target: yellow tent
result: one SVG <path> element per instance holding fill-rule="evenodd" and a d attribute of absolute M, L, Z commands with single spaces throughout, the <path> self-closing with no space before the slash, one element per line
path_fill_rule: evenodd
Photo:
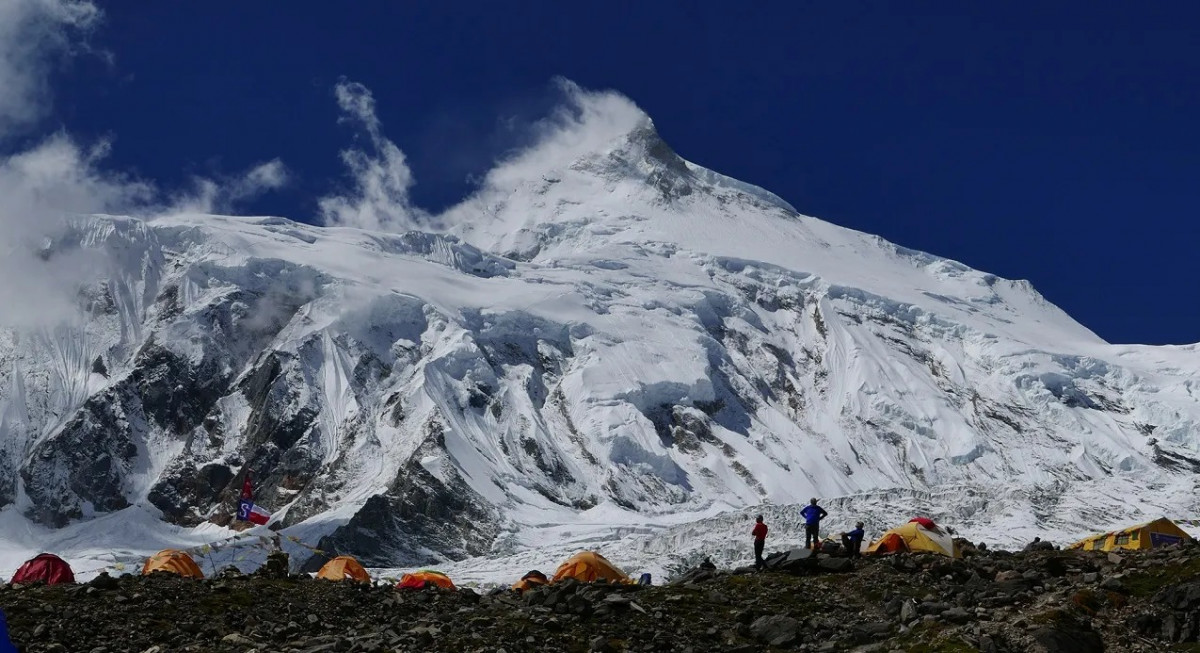
<path fill-rule="evenodd" d="M 1135 550 L 1143 550 L 1166 545 L 1192 541 L 1191 537 L 1171 520 L 1164 517 L 1149 522 L 1128 527 L 1122 530 L 1091 536 L 1073 544 L 1067 548 L 1084 550 L 1111 551 L 1116 549 Z"/>
<path fill-rule="evenodd" d="M 889 530 L 867 548 L 866 554 L 881 554 L 901 552 L 931 552 L 954 558 L 961 558 L 961 553 L 952 536 L 939 528 L 930 520 L 923 518 L 916 518 L 910 522 Z"/>
<path fill-rule="evenodd" d="M 148 575 L 157 571 L 172 573 L 186 578 L 203 579 L 203 574 L 200 568 L 188 554 L 179 550 L 167 549 L 157 553 L 146 561 L 143 568 L 142 575 Z"/>
<path fill-rule="evenodd" d="M 361 582 L 370 582 L 370 576 L 357 560 L 349 556 L 337 556 L 323 565 L 317 574 L 317 578 L 336 581 L 349 580 Z"/>
<path fill-rule="evenodd" d="M 557 582 L 568 578 L 572 578 L 582 582 L 591 582 L 599 580 L 628 583 L 633 582 L 624 572 L 617 568 L 599 553 L 589 551 L 576 554 L 560 565 L 550 582 Z"/>

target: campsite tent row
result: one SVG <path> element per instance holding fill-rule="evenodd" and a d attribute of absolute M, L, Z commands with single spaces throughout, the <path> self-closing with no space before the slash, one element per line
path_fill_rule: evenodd
<path fill-rule="evenodd" d="M 1128 527 L 1120 530 L 1094 535 L 1073 544 L 1066 548 L 1090 551 L 1111 551 L 1116 549 L 1141 550 L 1193 541 L 1191 536 L 1169 519 L 1164 517 L 1149 522 Z M 867 554 L 882 554 L 906 551 L 919 551 L 930 552 L 956 558 L 961 557 L 961 552 L 953 537 L 927 518 L 919 517 L 886 532 L 866 549 Z"/>
<path fill-rule="evenodd" d="M 963 555 L 952 535 L 927 518 L 917 517 L 884 533 L 866 549 L 866 554 L 884 554 L 904 552 L 927 552 L 958 558 Z M 1075 543 L 1067 548 L 1087 551 L 1140 550 L 1192 541 L 1191 536 L 1169 519 L 1161 518 L 1116 531 L 1094 535 Z M 633 583 L 630 577 L 597 552 L 585 551 L 576 554 L 560 565 L 554 575 L 549 578 L 539 571 L 530 571 L 511 587 L 516 590 L 524 590 L 570 578 L 583 582 L 602 580 L 623 583 Z M 13 576 L 11 583 L 42 582 L 52 584 L 75 582 L 72 568 L 55 554 L 43 553 L 25 562 Z M 143 564 L 142 575 L 165 572 L 193 579 L 203 578 L 203 573 L 192 557 L 184 551 L 168 549 L 154 554 Z M 325 563 L 317 573 L 316 578 L 339 581 L 370 582 L 370 576 L 360 563 L 351 556 L 338 556 Z M 422 588 L 428 586 L 455 589 L 453 582 L 444 574 L 428 569 L 402 575 L 397 588 Z"/>
<path fill-rule="evenodd" d="M 515 585 L 513 589 L 526 589 L 533 586 L 571 578 L 583 582 L 602 580 L 627 583 L 633 582 L 628 576 L 597 552 L 580 552 L 563 563 L 551 579 L 538 572 L 531 572 Z M 48 584 L 75 583 L 74 575 L 70 565 L 54 554 L 43 553 L 23 564 L 12 578 L 13 583 L 43 582 Z M 203 579 L 203 572 L 193 558 L 186 552 L 167 548 L 148 558 L 142 568 L 143 576 L 158 572 L 169 573 L 192 579 Z M 371 578 L 365 568 L 351 556 L 338 556 L 326 562 L 316 574 L 317 578 L 336 581 L 348 580 L 358 582 L 369 582 Z M 404 574 L 397 585 L 398 588 L 417 589 L 432 586 L 453 590 L 455 586 L 449 577 L 437 571 L 421 570 Z"/>

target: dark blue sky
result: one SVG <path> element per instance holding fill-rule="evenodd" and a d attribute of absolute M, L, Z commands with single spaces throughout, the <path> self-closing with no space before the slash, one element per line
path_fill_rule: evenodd
<path fill-rule="evenodd" d="M 529 122 L 551 107 L 551 79 L 559 74 L 589 89 L 613 88 L 629 96 L 653 117 L 664 138 L 685 158 L 780 194 L 801 211 L 1011 278 L 1028 278 L 1050 299 L 1111 342 L 1186 343 L 1200 341 L 1200 293 L 1196 288 L 1200 159 L 1200 4 L 1185 2 L 948 3 L 944 2 L 589 2 L 368 2 L 207 2 L 111 2 L 92 42 L 115 55 L 111 66 L 96 57 L 78 59 L 56 82 L 56 115 L 46 128 L 62 127 L 81 137 L 116 136 L 110 164 L 171 186 L 194 174 L 232 173 L 278 155 L 294 174 L 292 186 L 258 201 L 251 210 L 313 221 L 316 199 L 345 181 L 337 155 L 354 136 L 338 119 L 331 88 L 343 75 L 372 89 L 386 133 L 407 153 L 416 179 L 415 202 L 432 210 L 454 202 L 470 190 L 469 179 L 515 143 L 502 126 L 507 119 Z"/>

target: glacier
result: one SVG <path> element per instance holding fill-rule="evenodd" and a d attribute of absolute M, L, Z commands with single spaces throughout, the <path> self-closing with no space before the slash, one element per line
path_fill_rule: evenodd
<path fill-rule="evenodd" d="M 679 158 L 643 115 L 632 126 L 567 158 L 494 180 L 441 218 L 438 229 L 392 233 L 314 226 L 281 218 L 178 214 L 148 219 L 101 215 L 72 216 L 30 259 L 50 267 L 85 255 L 95 272 L 71 289 L 74 319 L 0 331 L 0 568 L 47 548 L 100 570 L 163 547 L 220 543 L 241 532 L 231 520 L 243 477 L 253 474 L 257 501 L 275 514 L 273 525 L 303 558 L 314 548 L 356 555 L 378 569 L 438 564 L 483 583 L 555 561 L 578 547 L 601 547 L 622 565 L 666 574 L 707 554 L 731 563 L 748 558 L 751 515 L 767 513 L 775 544 L 800 537 L 794 505 L 821 496 L 832 510 L 831 530 L 863 518 L 875 532 L 920 512 L 951 523 L 965 536 L 1011 547 L 1036 534 L 1062 539 L 1146 517 L 1195 518 L 1200 467 L 1200 347 L 1110 345 L 1042 297 L 1030 286 L 806 216 L 770 193 Z"/>

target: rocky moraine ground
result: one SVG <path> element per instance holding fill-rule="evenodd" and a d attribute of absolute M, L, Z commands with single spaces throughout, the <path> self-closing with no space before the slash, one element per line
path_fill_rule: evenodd
<path fill-rule="evenodd" d="M 957 561 L 928 555 L 904 555 L 857 561 L 776 554 L 770 571 L 693 570 L 669 585 L 648 587 L 563 583 L 517 595 L 506 590 L 398 591 L 390 587 L 312 580 L 307 577 L 227 574 L 198 582 L 167 575 L 107 577 L 76 586 L 3 586 L 0 601 L 20 650 L 30 652 L 294 651 L 298 652 L 439 651 L 854 651 L 997 652 L 1200 651 L 1200 545 L 1142 553 L 986 552 Z"/>

